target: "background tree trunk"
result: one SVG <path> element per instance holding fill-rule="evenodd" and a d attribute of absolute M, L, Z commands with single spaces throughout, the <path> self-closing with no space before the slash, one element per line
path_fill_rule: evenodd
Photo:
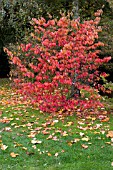
<path fill-rule="evenodd" d="M 73 78 L 72 79 L 71 93 L 70 95 L 71 99 L 73 97 L 75 97 L 75 95 L 80 96 L 80 90 L 76 88 L 78 87 L 75 86 L 77 80 L 77 76 L 76 71 L 75 69 L 75 74 Z M 79 0 L 75 0 L 72 2 L 73 6 L 72 10 L 73 14 L 73 18 L 75 19 L 79 18 Z"/>
<path fill-rule="evenodd" d="M 72 3 L 73 8 L 72 9 L 73 15 L 74 13 L 73 18 L 75 19 L 79 17 L 79 0 L 74 0 Z"/>

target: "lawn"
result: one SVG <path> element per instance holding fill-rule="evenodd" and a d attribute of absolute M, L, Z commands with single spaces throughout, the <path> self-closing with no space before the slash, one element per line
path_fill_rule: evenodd
<path fill-rule="evenodd" d="M 104 119 L 96 119 L 96 117 L 91 115 L 84 118 L 80 118 L 75 115 L 71 115 L 67 117 L 59 113 L 56 116 L 40 112 L 37 108 L 32 107 L 28 101 L 22 102 L 22 96 L 17 95 L 14 90 L 9 87 L 9 81 L 4 79 L 5 80 L 0 80 L 0 170 L 59 170 L 113 170 L 113 117 L 111 105 L 113 99 L 109 100 L 111 111 L 109 115 L 106 115 L 106 111 L 104 111 Z"/>

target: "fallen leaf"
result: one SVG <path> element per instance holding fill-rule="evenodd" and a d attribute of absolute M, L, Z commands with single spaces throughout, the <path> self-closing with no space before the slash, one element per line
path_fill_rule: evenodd
<path fill-rule="evenodd" d="M 86 143 L 89 145 L 92 145 L 92 143 L 90 142 Z"/>
<path fill-rule="evenodd" d="M 104 134 L 105 134 L 105 131 L 102 130 L 101 133 Z"/>
<path fill-rule="evenodd" d="M 51 133 L 44 130 L 41 132 L 45 135 L 47 135 Z"/>
<path fill-rule="evenodd" d="M 113 131 L 108 131 L 108 135 L 107 133 L 106 137 L 111 138 L 113 138 Z"/>
<path fill-rule="evenodd" d="M 53 120 L 54 123 L 58 123 L 58 120 Z"/>
<path fill-rule="evenodd" d="M 53 136 L 52 140 L 56 141 L 60 140 L 56 137 L 58 136 Z"/>
<path fill-rule="evenodd" d="M 15 123 L 11 123 L 11 126 L 15 126 L 17 124 Z"/>
<path fill-rule="evenodd" d="M 79 126 L 80 125 L 84 125 L 84 122 L 78 121 Z"/>
<path fill-rule="evenodd" d="M 52 121 L 51 126 L 54 126 L 56 124 L 53 122 Z"/>
<path fill-rule="evenodd" d="M 33 130 L 38 131 L 42 129 L 42 127 L 38 127 Z"/>
<path fill-rule="evenodd" d="M 60 154 L 57 153 L 55 153 L 55 157 L 56 157 Z"/>
<path fill-rule="evenodd" d="M 101 120 L 101 122 L 108 122 L 110 118 L 106 117 L 106 118 Z"/>
<path fill-rule="evenodd" d="M 92 119 L 91 117 L 92 121 L 96 120 L 96 117 L 92 117 Z"/>
<path fill-rule="evenodd" d="M 34 152 L 26 152 L 26 154 L 30 156 L 30 155 L 34 155 Z"/>
<path fill-rule="evenodd" d="M 67 122 L 66 126 L 65 124 L 64 126 L 68 127 L 74 124 L 72 123 L 74 122 Z"/>
<path fill-rule="evenodd" d="M 27 148 L 26 147 L 22 147 L 23 150 L 27 150 Z"/>
<path fill-rule="evenodd" d="M 84 136 L 84 133 L 80 132 L 80 135 L 81 137 Z"/>
<path fill-rule="evenodd" d="M 9 154 L 11 155 L 10 156 L 14 158 L 18 156 L 19 154 L 13 152 Z"/>
<path fill-rule="evenodd" d="M 68 142 L 68 145 L 71 146 L 72 146 L 72 142 Z"/>
<path fill-rule="evenodd" d="M 67 132 L 65 130 L 62 134 L 62 136 L 65 136 L 63 137 L 68 136 Z"/>
<path fill-rule="evenodd" d="M 100 134 L 100 132 L 94 131 L 94 134 Z"/>
<path fill-rule="evenodd" d="M 111 142 L 105 142 L 106 144 L 111 145 Z"/>
<path fill-rule="evenodd" d="M 88 137 L 84 137 L 83 139 L 82 137 L 82 141 L 89 141 L 89 138 Z"/>
<path fill-rule="evenodd" d="M 61 133 L 63 131 L 61 130 L 55 130 L 56 133 Z"/>
<path fill-rule="evenodd" d="M 34 133 L 30 133 L 32 134 L 28 135 L 29 138 L 34 138 L 36 134 Z"/>
<path fill-rule="evenodd" d="M 87 149 L 88 147 L 88 146 L 84 144 L 80 145 L 83 147 L 81 148 Z"/>
<path fill-rule="evenodd" d="M 16 142 L 13 143 L 15 144 L 14 147 L 19 147 L 23 145 Z"/>
<path fill-rule="evenodd" d="M 2 119 L 0 121 L 2 123 L 9 123 L 10 121 L 10 119 L 6 118 Z"/>
<path fill-rule="evenodd" d="M 107 111 L 103 111 L 103 113 L 105 116 L 108 112 Z"/>
<path fill-rule="evenodd" d="M 95 129 L 99 129 L 102 125 L 103 124 L 95 124 L 97 125 L 93 128 Z"/>
<path fill-rule="evenodd" d="M 76 138 L 72 141 L 75 143 L 81 140 L 78 138 Z"/>
<path fill-rule="evenodd" d="M 102 150 L 105 146 L 101 146 Z"/>
<path fill-rule="evenodd" d="M 99 115 L 98 119 L 99 118 L 101 120 L 106 118 L 107 117 L 103 115 Z"/>
<path fill-rule="evenodd" d="M 37 140 L 35 138 L 30 142 L 33 144 L 41 144 L 42 142 L 43 141 Z"/>
<path fill-rule="evenodd" d="M 9 127 L 5 127 L 5 129 L 4 130 L 8 132 L 12 132 L 11 128 Z"/>
<path fill-rule="evenodd" d="M 47 139 L 52 139 L 53 137 L 54 136 L 50 135 L 45 139 L 49 140 Z"/>
<path fill-rule="evenodd" d="M 36 149 L 37 148 L 36 145 L 33 145 L 32 148 Z"/>
<path fill-rule="evenodd" d="M 48 152 L 47 154 L 48 156 L 52 156 L 52 154 Z"/>
<path fill-rule="evenodd" d="M 3 150 L 5 150 L 9 147 L 7 145 L 3 145 L 2 143 L 1 148 Z"/>
<path fill-rule="evenodd" d="M 88 128 L 88 127 L 77 126 L 77 128 L 80 128 L 78 129 L 86 131 Z M 79 132 L 81 133 L 83 132 Z"/>

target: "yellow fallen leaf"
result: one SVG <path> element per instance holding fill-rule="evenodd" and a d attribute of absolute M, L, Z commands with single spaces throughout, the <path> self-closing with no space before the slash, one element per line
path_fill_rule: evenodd
<path fill-rule="evenodd" d="M 1 147 L 2 150 L 5 150 L 9 147 L 7 146 L 2 144 Z"/>
<path fill-rule="evenodd" d="M 94 131 L 94 134 L 100 134 L 100 132 Z"/>
<path fill-rule="evenodd" d="M 33 138 L 37 135 L 34 133 L 30 133 L 32 134 L 28 135 L 29 138 Z"/>
<path fill-rule="evenodd" d="M 81 140 L 78 138 L 76 138 L 72 141 L 75 143 Z"/>
<path fill-rule="evenodd" d="M 47 152 L 48 156 L 52 156 L 51 153 L 48 152 L 48 154 Z"/>
<path fill-rule="evenodd" d="M 65 136 L 63 137 L 68 136 L 67 132 L 65 130 L 62 134 L 62 136 Z"/>
<path fill-rule="evenodd" d="M 26 147 L 22 147 L 23 150 L 27 150 L 27 148 Z"/>
<path fill-rule="evenodd" d="M 53 122 L 52 121 L 51 126 L 54 126 L 56 124 Z"/>
<path fill-rule="evenodd" d="M 68 145 L 71 146 L 72 146 L 72 142 L 68 142 Z"/>
<path fill-rule="evenodd" d="M 88 137 L 84 137 L 83 139 L 82 137 L 82 141 L 89 141 L 89 138 Z"/>
<path fill-rule="evenodd" d="M 92 120 L 96 120 L 96 117 L 92 117 Z"/>
<path fill-rule="evenodd" d="M 41 144 L 42 142 L 43 141 L 37 140 L 35 138 L 30 142 L 33 144 Z"/>
<path fill-rule="evenodd" d="M 12 123 L 11 126 L 15 126 L 16 124 L 17 123 Z"/>
<path fill-rule="evenodd" d="M 66 126 L 65 124 L 64 126 L 70 127 L 69 126 L 73 125 L 73 122 L 67 122 Z"/>
<path fill-rule="evenodd" d="M 111 145 L 111 142 L 105 142 L 106 144 Z"/>
<path fill-rule="evenodd" d="M 11 151 L 10 156 L 14 158 L 18 156 L 19 154 L 12 152 Z"/>
<path fill-rule="evenodd" d="M 18 147 L 23 145 L 16 142 L 14 142 L 14 147 Z"/>

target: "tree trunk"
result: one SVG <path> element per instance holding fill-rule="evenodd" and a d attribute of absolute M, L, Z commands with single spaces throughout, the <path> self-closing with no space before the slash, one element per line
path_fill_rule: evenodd
<path fill-rule="evenodd" d="M 80 91 L 75 85 L 77 80 L 77 76 L 76 71 L 75 69 L 75 74 L 73 78 L 72 79 L 71 92 L 70 97 L 72 98 L 78 96 L 80 96 Z M 73 15 L 73 19 L 77 19 L 79 16 L 79 0 L 74 0 L 73 3 L 73 10 L 72 8 Z"/>
<path fill-rule="evenodd" d="M 73 18 L 76 19 L 79 17 L 79 0 L 74 0 L 72 4 L 73 6 L 72 10 L 73 14 Z"/>

